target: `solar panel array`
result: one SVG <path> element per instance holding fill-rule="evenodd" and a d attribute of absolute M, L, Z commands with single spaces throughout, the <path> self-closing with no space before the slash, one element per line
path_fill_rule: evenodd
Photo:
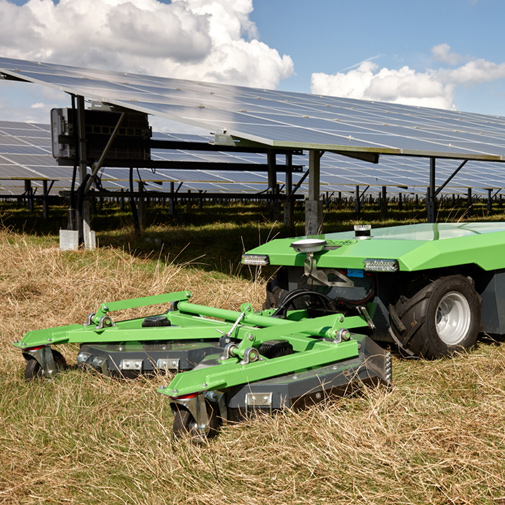
<path fill-rule="evenodd" d="M 134 171 L 134 181 L 144 181 L 150 190 L 168 191 L 171 183 L 184 183 L 180 191 L 203 191 L 221 193 L 231 192 L 256 193 L 266 190 L 268 186 L 268 177 L 266 173 L 254 172 L 254 165 L 266 163 L 266 154 L 216 152 L 152 149 L 151 158 L 156 161 L 165 160 L 187 162 L 212 162 L 216 164 L 216 170 L 152 169 L 140 168 Z M 52 193 L 70 189 L 73 167 L 58 166 L 51 153 L 51 134 L 49 125 L 3 121 L 0 121 L 0 191 L 5 194 L 21 194 L 24 190 L 24 180 L 31 180 L 33 188 L 42 188 L 42 180 L 56 181 L 53 186 Z M 129 188 L 129 169 L 105 167 L 99 174 L 103 188 L 112 191 Z M 152 137 L 161 140 L 192 142 L 209 143 L 211 137 L 157 133 Z M 242 171 L 218 170 L 227 163 L 241 163 L 250 165 L 250 170 Z M 284 174 L 279 173 L 278 184 L 284 184 Z M 285 161 L 281 155 L 277 164 L 282 165 Z"/>
<path fill-rule="evenodd" d="M 134 171 L 134 179 L 145 181 L 149 190 L 169 191 L 171 182 L 178 184 L 183 181 L 181 192 L 189 190 L 224 194 L 229 192 L 258 193 L 268 189 L 267 173 L 254 171 L 254 165 L 266 163 L 266 155 L 259 153 L 239 153 L 152 149 L 152 159 L 157 160 L 216 162 L 216 170 L 139 169 Z M 51 190 L 53 194 L 70 189 L 72 177 L 72 167 L 59 167 L 51 154 L 51 134 L 49 125 L 17 122 L 0 121 L 0 193 L 20 195 L 24 190 L 24 180 L 32 180 L 33 188 L 42 188 L 42 180 L 55 181 Z M 418 193 L 424 196 L 428 183 L 429 162 L 424 158 L 411 157 L 381 156 L 379 165 L 369 163 L 327 152 L 321 159 L 321 191 L 332 193 L 337 192 L 354 193 L 356 184 L 363 188 L 370 186 L 369 192 L 376 192 L 384 185 L 389 186 L 388 193 Z M 486 194 L 486 188 L 499 189 L 505 187 L 505 167 L 500 163 L 470 161 L 444 191 L 448 193 L 465 193 L 470 186 L 476 194 Z M 129 169 L 105 167 L 100 173 L 103 188 L 112 191 L 129 188 Z M 154 133 L 153 139 L 208 143 L 211 137 L 182 134 Z M 437 160 L 437 186 L 441 185 L 457 167 L 460 162 L 455 160 Z M 248 163 L 252 166 L 246 171 L 229 171 L 219 170 L 219 163 Z M 308 160 L 306 156 L 293 156 L 293 163 L 307 166 Z M 277 181 L 281 186 L 285 184 L 285 173 L 278 173 Z M 297 183 L 303 174 L 293 173 L 293 184 Z M 298 191 L 304 193 L 308 190 L 306 181 Z M 284 164 L 284 156 L 278 156 L 278 164 Z"/>
<path fill-rule="evenodd" d="M 202 127 L 219 134 L 231 135 L 237 139 L 259 142 L 268 146 L 405 155 L 505 161 L 505 118 L 500 117 L 324 96 L 261 89 L 73 67 L 52 64 L 0 58 L 0 72 L 15 78 L 44 85 L 74 94 Z"/>

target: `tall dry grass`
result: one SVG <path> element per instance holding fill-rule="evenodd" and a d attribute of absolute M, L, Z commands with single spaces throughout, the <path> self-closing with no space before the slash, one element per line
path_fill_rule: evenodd
<path fill-rule="evenodd" d="M 51 382 L 23 382 L 24 361 L 11 342 L 31 329 L 83 321 L 86 314 L 105 301 L 190 289 L 196 302 L 235 309 L 246 300 L 259 307 L 265 285 L 164 262 L 163 258 L 139 259 L 125 251 L 110 248 L 89 252 L 62 252 L 47 243 L 4 231 L 0 233 L 0 322 L 0 504 L 68 503 L 73 504 L 310 504 L 362 503 L 379 504 L 505 504 L 505 349 L 498 343 L 482 342 L 476 350 L 453 359 L 430 362 L 394 360 L 394 388 L 364 389 L 361 395 L 334 401 L 300 412 L 287 412 L 225 427 L 219 438 L 206 445 L 174 444 L 171 438 L 172 419 L 165 396 L 156 393 L 156 388 L 168 380 L 163 376 L 127 382 L 70 369 Z M 62 349 L 70 363 L 76 363 L 76 348 Z"/>

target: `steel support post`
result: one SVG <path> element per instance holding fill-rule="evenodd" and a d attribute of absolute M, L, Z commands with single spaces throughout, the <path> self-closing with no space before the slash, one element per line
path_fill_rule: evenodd
<path fill-rule="evenodd" d="M 487 189 L 488 196 L 487 199 L 487 213 L 490 214 L 492 210 L 492 189 Z"/>
<path fill-rule="evenodd" d="M 31 180 L 25 180 L 24 183 L 25 189 L 25 193 L 27 205 L 29 212 L 32 213 L 34 212 L 34 205 L 33 190 L 31 182 Z"/>
<path fill-rule="evenodd" d="M 285 187 L 286 199 L 284 202 L 284 226 L 288 228 L 292 228 L 294 224 L 294 201 L 292 197 L 293 192 L 292 175 L 292 154 L 287 152 L 286 157 L 286 166 L 285 179 L 286 185 Z"/>
<path fill-rule="evenodd" d="M 174 182 L 170 182 L 170 196 L 171 194 L 169 201 L 169 212 L 170 216 L 174 216 L 175 214 L 175 197 L 174 199 L 175 191 L 175 184 Z"/>
<path fill-rule="evenodd" d="M 79 142 L 79 186 L 77 202 L 77 215 L 79 235 L 79 243 L 84 245 L 88 249 L 90 246 L 91 227 L 90 224 L 91 219 L 89 201 L 87 201 L 85 191 L 85 186 L 87 182 L 87 175 L 86 138 L 85 111 L 85 104 L 83 96 L 77 96 L 77 126 Z"/>
<path fill-rule="evenodd" d="M 467 201 L 467 215 L 470 216 L 472 215 L 472 210 L 473 202 L 472 189 L 470 186 L 467 191 L 467 196 L 468 194 Z"/>
<path fill-rule="evenodd" d="M 359 185 L 356 185 L 355 192 L 355 213 L 357 218 L 359 219 L 361 210 L 360 193 Z"/>
<path fill-rule="evenodd" d="M 387 216 L 387 188 L 386 186 L 382 186 L 381 199 L 380 206 L 381 218 L 385 219 Z"/>
<path fill-rule="evenodd" d="M 42 210 L 43 214 L 43 219 L 48 219 L 48 183 L 47 179 L 42 181 L 43 185 L 43 206 Z"/>
<path fill-rule="evenodd" d="M 269 209 L 271 216 L 274 220 L 278 220 L 280 216 L 280 202 L 276 197 L 279 192 L 277 181 L 276 154 L 276 153 L 270 150 L 267 154 L 268 166 L 268 186 L 271 193 L 274 197 L 270 202 Z"/>
<path fill-rule="evenodd" d="M 320 159 L 324 152 L 322 151 L 311 150 L 309 153 L 309 189 L 308 198 L 305 203 L 305 233 L 307 236 L 322 233 L 322 220 L 323 210 L 322 201 L 320 201 Z"/>
<path fill-rule="evenodd" d="M 427 220 L 430 223 L 435 223 L 436 217 L 435 194 L 436 168 L 436 158 L 432 157 L 430 160 L 430 179 L 426 202 Z"/>

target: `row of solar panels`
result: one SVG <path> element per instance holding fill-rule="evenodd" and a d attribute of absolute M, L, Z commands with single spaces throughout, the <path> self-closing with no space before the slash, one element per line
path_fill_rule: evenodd
<path fill-rule="evenodd" d="M 198 126 L 217 133 L 223 132 L 237 139 L 244 139 L 275 147 L 369 152 L 373 153 L 505 161 L 505 118 L 485 115 L 341 98 L 184 80 L 178 79 L 83 68 L 47 63 L 0 58 L 0 72 L 7 76 L 45 86 L 79 96 Z"/>
<path fill-rule="evenodd" d="M 183 183 L 180 191 L 220 193 L 260 193 L 268 188 L 268 174 L 254 170 L 254 164 L 266 164 L 266 155 L 261 153 L 240 153 L 153 149 L 151 155 L 153 160 L 166 160 L 186 162 L 213 162 L 216 168 L 211 170 L 158 169 L 154 170 L 142 168 L 134 170 L 134 179 L 143 181 L 149 190 L 168 191 L 171 183 Z M 54 195 L 62 190 L 69 190 L 72 178 L 72 167 L 58 166 L 51 153 L 51 134 L 49 125 L 17 122 L 0 121 L 0 194 L 21 194 L 24 190 L 24 180 L 31 180 L 34 188 L 42 187 L 42 180 L 54 181 L 51 191 Z M 428 158 L 382 155 L 379 164 L 374 164 L 328 152 L 321 157 L 321 192 L 333 192 L 354 193 L 356 186 L 364 187 L 370 186 L 369 192 L 378 192 L 381 186 L 388 186 L 388 193 L 417 193 L 424 196 L 429 180 L 429 162 Z M 505 164 L 498 162 L 485 162 L 471 160 L 445 189 L 446 193 L 466 193 L 468 187 L 476 193 L 487 194 L 487 189 L 499 190 L 505 186 Z M 99 173 L 103 189 L 114 191 L 129 188 L 129 169 L 104 167 Z M 442 185 L 459 165 L 459 160 L 437 159 L 437 186 Z M 154 139 L 208 143 L 213 137 L 166 133 L 155 133 Z M 251 166 L 247 171 L 220 170 L 220 163 L 245 163 Z M 308 166 L 308 157 L 294 155 L 293 164 Z M 277 178 L 279 186 L 283 188 L 285 184 L 285 174 L 279 171 Z M 293 185 L 297 184 L 303 173 L 293 173 Z M 308 178 L 298 191 L 304 194 L 308 188 Z M 279 155 L 277 161 L 280 166 L 285 163 L 284 156 Z"/>

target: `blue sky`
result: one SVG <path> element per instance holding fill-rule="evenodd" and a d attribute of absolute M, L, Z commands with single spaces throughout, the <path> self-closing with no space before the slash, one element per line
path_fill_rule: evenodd
<path fill-rule="evenodd" d="M 51 0 L 0 0 L 0 56 L 195 79 L 215 81 L 261 87 L 446 108 L 505 116 L 505 57 L 503 35 L 505 0 L 425 0 L 418 2 L 402 0 L 179 0 L 160 2 L 155 0 L 61 0 L 57 4 Z M 68 105 L 68 98 L 54 91 L 0 81 L 0 119 L 48 122 L 50 107 Z"/>

